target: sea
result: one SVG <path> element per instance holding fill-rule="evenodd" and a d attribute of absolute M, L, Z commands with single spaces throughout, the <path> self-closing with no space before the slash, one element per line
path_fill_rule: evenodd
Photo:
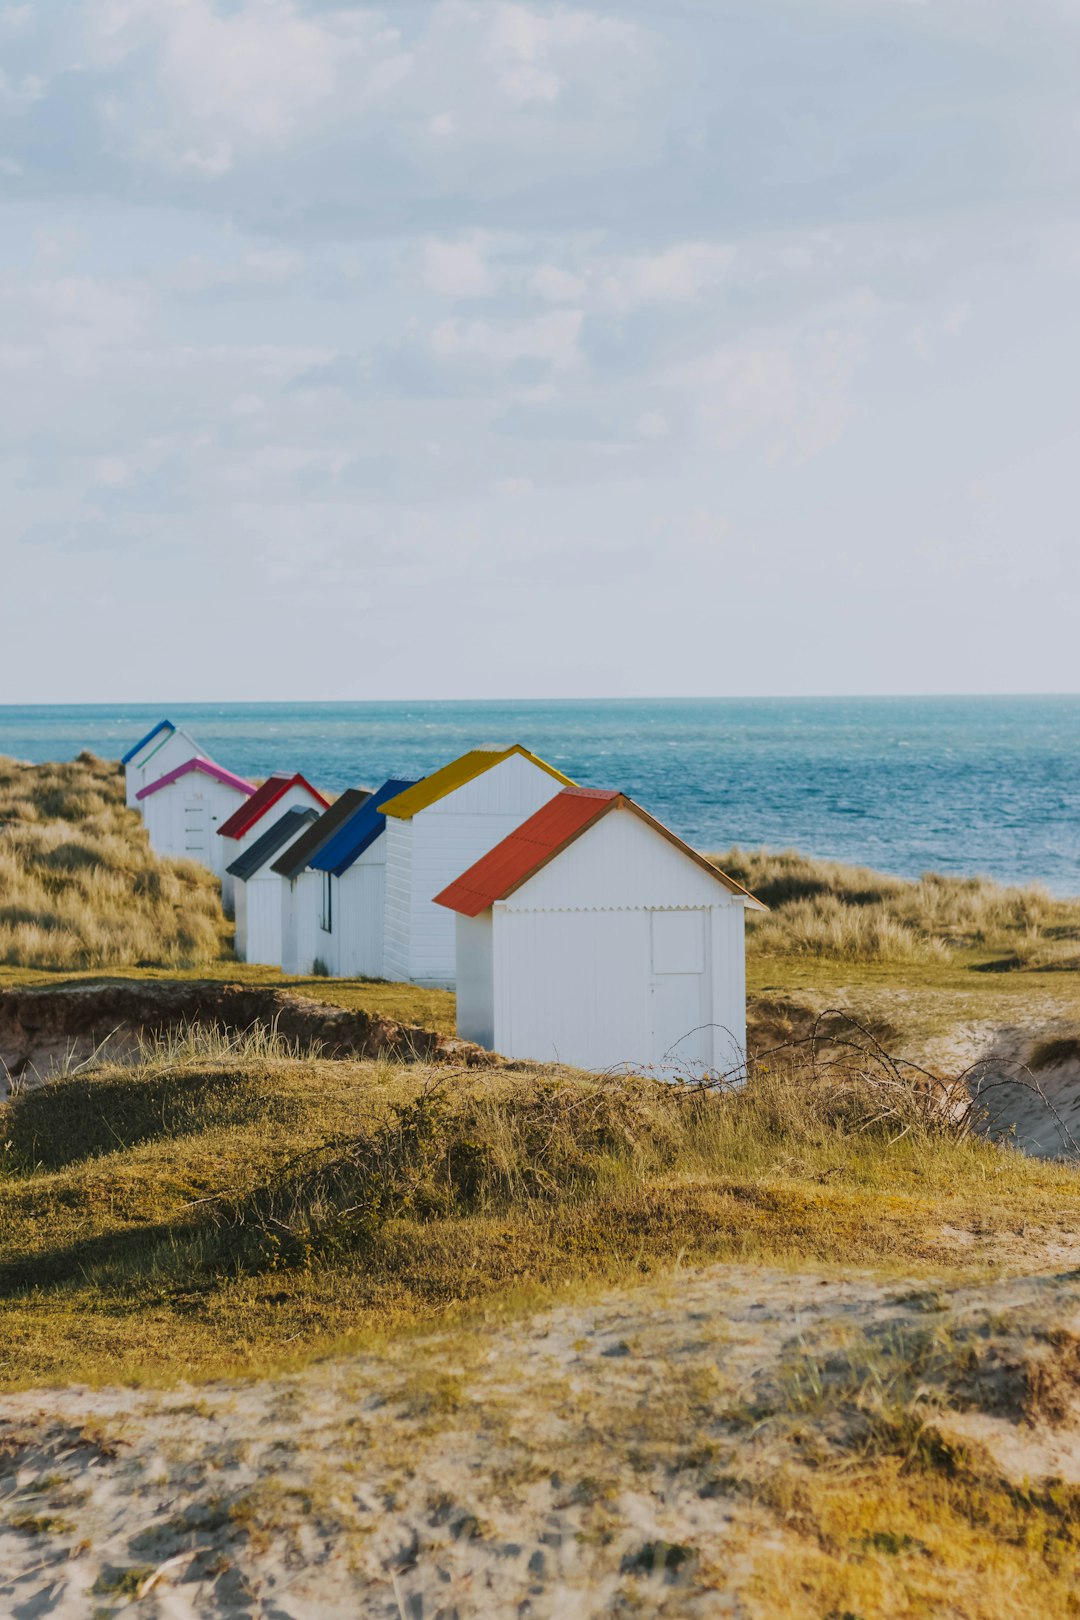
<path fill-rule="evenodd" d="M 420 777 L 475 745 L 523 742 L 581 784 L 623 789 L 695 846 L 715 853 L 736 845 L 800 851 L 913 877 L 926 871 L 987 875 L 1006 883 L 1038 882 L 1059 895 L 1080 894 L 1080 696 L 944 697 L 703 699 L 172 705 L 166 709 L 137 705 L 0 706 L 0 753 L 33 762 L 71 759 L 84 749 L 115 759 L 164 715 L 188 728 L 212 757 L 241 774 L 260 778 L 275 770 L 300 770 L 316 785 L 337 792 L 351 785 L 375 787 L 387 777 Z"/>

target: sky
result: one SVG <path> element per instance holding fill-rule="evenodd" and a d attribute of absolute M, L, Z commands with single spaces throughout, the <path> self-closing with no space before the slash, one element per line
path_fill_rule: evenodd
<path fill-rule="evenodd" d="M 1080 461 L 1080 6 L 1073 0 L 627 0 L 615 5 L 406 0 L 380 8 L 322 0 L 0 0 L 0 703 L 1076 691 L 1080 572 L 1076 491 Z"/>

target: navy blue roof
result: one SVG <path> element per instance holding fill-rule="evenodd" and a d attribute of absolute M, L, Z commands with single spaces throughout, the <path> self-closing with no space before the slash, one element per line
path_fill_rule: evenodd
<path fill-rule="evenodd" d="M 368 798 L 343 824 L 310 862 L 311 867 L 341 876 L 382 833 L 386 823 L 386 817 L 380 813 L 379 806 L 416 784 L 411 781 L 389 779 Z"/>
<path fill-rule="evenodd" d="M 294 807 L 287 811 L 258 839 L 226 868 L 227 873 L 245 882 L 256 873 L 304 828 L 318 819 L 320 812 L 312 807 Z"/>
<path fill-rule="evenodd" d="M 163 730 L 175 731 L 176 727 L 170 720 L 164 719 L 155 726 L 130 749 L 122 756 L 121 764 L 127 766 L 149 742 Z"/>

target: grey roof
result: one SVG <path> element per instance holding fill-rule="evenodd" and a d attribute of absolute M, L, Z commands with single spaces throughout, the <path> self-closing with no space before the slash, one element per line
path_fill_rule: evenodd
<path fill-rule="evenodd" d="M 295 838 L 300 830 L 319 818 L 319 811 L 312 807 L 294 807 L 285 812 L 266 832 L 235 859 L 226 869 L 227 873 L 242 881 L 248 880 L 288 843 Z"/>
<path fill-rule="evenodd" d="M 290 880 L 297 877 L 350 816 L 371 796 L 368 789 L 347 789 L 285 852 L 271 867 L 272 871 Z"/>

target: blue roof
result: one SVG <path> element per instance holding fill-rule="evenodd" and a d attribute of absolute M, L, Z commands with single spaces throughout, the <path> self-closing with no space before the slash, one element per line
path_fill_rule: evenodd
<path fill-rule="evenodd" d="M 386 817 L 380 813 L 379 806 L 416 784 L 411 781 L 389 779 L 358 808 L 343 824 L 334 835 L 310 861 L 310 867 L 341 876 L 383 832 L 386 824 Z"/>
<path fill-rule="evenodd" d="M 175 731 L 176 727 L 170 720 L 164 719 L 155 726 L 138 742 L 122 756 L 121 764 L 125 766 L 135 758 L 154 737 L 164 730 Z"/>

